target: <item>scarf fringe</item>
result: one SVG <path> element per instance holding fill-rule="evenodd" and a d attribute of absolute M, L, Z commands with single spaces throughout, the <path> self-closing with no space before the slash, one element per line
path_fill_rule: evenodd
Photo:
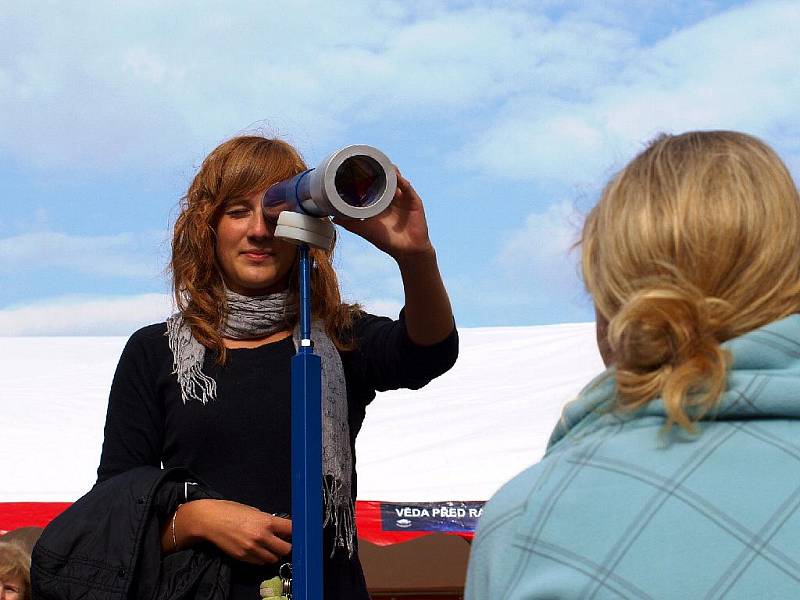
<path fill-rule="evenodd" d="M 179 312 L 167 319 L 167 332 L 169 345 L 173 355 L 173 374 L 177 376 L 181 391 L 181 397 L 184 404 L 191 400 L 199 400 L 203 405 L 216 398 L 217 388 L 215 380 L 202 372 L 202 366 L 204 351 L 202 346 L 198 349 L 189 327 L 185 326 L 183 318 Z"/>
<path fill-rule="evenodd" d="M 354 551 L 355 527 L 355 508 L 348 486 L 343 485 L 342 482 L 326 476 L 323 480 L 324 512 L 323 528 L 332 525 L 334 529 L 334 543 L 329 557 L 333 557 L 337 547 L 345 549 L 348 554 L 348 558 L 352 558 Z M 347 498 L 341 498 L 346 494 Z"/>

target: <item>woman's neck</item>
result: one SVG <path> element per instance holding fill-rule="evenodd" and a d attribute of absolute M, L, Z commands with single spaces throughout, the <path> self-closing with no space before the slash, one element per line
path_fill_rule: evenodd
<path fill-rule="evenodd" d="M 290 336 L 291 336 L 291 330 L 282 330 L 263 337 L 250 339 L 241 339 L 223 338 L 223 343 L 226 348 L 230 349 L 253 348 L 280 341 Z"/>

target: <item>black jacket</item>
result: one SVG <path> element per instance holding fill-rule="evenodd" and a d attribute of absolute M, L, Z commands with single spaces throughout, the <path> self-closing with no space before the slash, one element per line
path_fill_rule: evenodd
<path fill-rule="evenodd" d="M 226 600 L 230 583 L 230 569 L 226 560 L 213 547 L 203 546 L 163 556 L 160 547 L 161 525 L 168 519 L 181 501 L 220 497 L 206 488 L 184 483 L 196 480 L 183 468 L 164 470 L 153 467 L 140 467 L 124 472 L 99 484 L 49 524 L 33 550 L 31 572 L 32 596 L 33 600 L 124 600 L 133 599 L 156 600 L 178 599 Z"/>

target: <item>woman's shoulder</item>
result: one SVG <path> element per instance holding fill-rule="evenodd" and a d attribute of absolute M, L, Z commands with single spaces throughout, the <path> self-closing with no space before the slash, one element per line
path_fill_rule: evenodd
<path fill-rule="evenodd" d="M 166 340 L 167 325 L 165 321 L 144 326 L 134 332 L 129 339 L 129 343 L 132 342 L 139 344 L 150 344 Z"/>
<path fill-rule="evenodd" d="M 346 313 L 347 317 L 342 322 L 338 331 L 341 341 L 348 346 L 357 346 L 362 339 L 374 332 L 390 326 L 396 321 L 388 317 L 375 315 L 365 311 L 360 305 L 342 305 L 342 313 Z"/>
<path fill-rule="evenodd" d="M 124 354 L 149 354 L 165 352 L 169 350 L 169 344 L 167 336 L 167 326 L 166 322 L 161 322 L 142 327 L 134 332 L 129 338 L 124 349 Z"/>
<path fill-rule="evenodd" d="M 391 322 L 397 320 L 386 316 L 376 315 L 366 311 L 360 306 L 357 306 L 349 308 L 353 326 L 363 326 L 378 322 Z"/>
<path fill-rule="evenodd" d="M 131 339 L 143 340 L 153 340 L 166 336 L 167 324 L 165 320 L 164 322 L 156 323 L 144 326 L 137 330 L 131 335 Z"/>
<path fill-rule="evenodd" d="M 486 536 L 499 529 L 504 529 L 512 531 L 516 529 L 515 522 L 521 517 L 532 494 L 537 487 L 537 483 L 542 475 L 542 463 L 537 463 L 528 467 L 501 486 L 492 496 L 485 506 L 480 521 L 481 536 Z"/>

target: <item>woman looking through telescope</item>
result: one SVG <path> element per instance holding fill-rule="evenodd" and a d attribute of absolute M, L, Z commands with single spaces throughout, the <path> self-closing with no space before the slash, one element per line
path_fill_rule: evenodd
<path fill-rule="evenodd" d="M 260 582 L 275 575 L 291 550 L 290 441 L 290 360 L 295 353 L 298 291 L 296 246 L 273 236 L 280 206 L 264 210 L 261 199 L 269 187 L 307 169 L 297 151 L 285 142 L 258 136 L 238 136 L 218 146 L 205 160 L 186 193 L 175 225 L 170 266 L 178 312 L 165 323 L 148 326 L 134 333 L 123 351 L 111 389 L 98 482 L 143 465 L 187 468 L 222 498 L 188 501 L 161 519 L 163 554 L 210 544 L 232 559 L 231 599 L 257 599 Z M 324 581 L 326 599 L 369 598 L 357 554 L 353 509 L 356 496 L 355 441 L 368 405 L 380 390 L 421 387 L 450 368 L 457 357 L 458 342 L 449 300 L 440 275 L 421 200 L 409 182 L 398 174 L 393 203 L 379 215 L 366 221 L 336 217 L 335 223 L 364 238 L 397 261 L 403 281 L 406 304 L 398 320 L 374 316 L 342 302 L 330 251 L 312 248 L 312 315 L 319 327 L 314 340 L 330 382 L 323 386 L 324 419 L 330 429 L 323 442 L 323 469 L 325 482 Z"/>

